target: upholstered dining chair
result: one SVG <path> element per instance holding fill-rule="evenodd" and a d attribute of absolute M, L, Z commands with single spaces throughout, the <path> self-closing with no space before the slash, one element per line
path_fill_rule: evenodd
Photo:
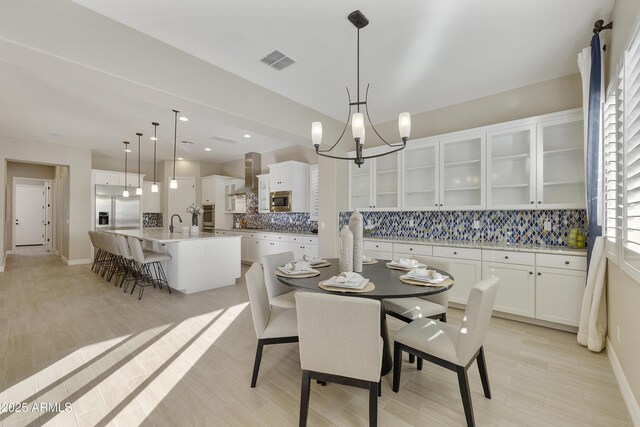
<path fill-rule="evenodd" d="M 294 252 L 284 252 L 275 254 L 262 256 L 262 261 L 264 272 L 264 279 L 270 303 L 273 306 L 284 308 L 295 308 L 296 305 L 294 297 L 295 291 L 280 282 L 275 273 L 276 267 L 295 261 Z"/>
<path fill-rule="evenodd" d="M 437 294 L 420 297 L 385 299 L 384 304 L 386 313 L 407 323 L 419 318 L 437 318 L 446 323 L 446 314 L 448 306 L 449 290 Z M 419 262 L 427 265 L 428 268 L 434 268 L 445 271 L 449 271 L 451 264 L 448 262 L 427 257 L 413 256 Z"/>
<path fill-rule="evenodd" d="M 311 378 L 321 382 L 331 382 L 368 389 L 369 393 L 369 426 L 377 425 L 377 403 L 380 390 L 380 379 L 383 350 L 383 341 L 380 335 L 380 302 L 372 299 L 306 292 L 300 292 L 295 295 L 297 310 L 302 377 L 299 426 L 306 426 L 309 404 Z"/>
<path fill-rule="evenodd" d="M 467 369 L 476 359 L 485 397 L 491 399 L 491 394 L 484 354 L 483 345 L 490 321 L 498 287 L 499 278 L 493 277 L 481 281 L 472 288 L 461 324 L 456 326 L 436 320 L 426 318 L 414 320 L 395 334 L 394 341 L 394 361 L 401 361 L 403 350 L 418 357 L 418 369 L 421 369 L 421 363 L 423 359 L 456 372 L 466 419 L 468 427 L 475 424 L 467 373 Z M 401 367 L 402 363 L 394 363 L 393 374 L 393 391 L 398 392 L 400 383 Z"/>
<path fill-rule="evenodd" d="M 268 296 L 267 290 L 261 265 L 255 262 L 245 274 L 247 288 L 253 320 L 255 330 L 258 341 L 251 383 L 251 388 L 255 388 L 256 384 L 264 345 L 277 344 L 298 342 L 298 328 L 296 316 L 296 310 L 292 308 L 271 307 Z"/>

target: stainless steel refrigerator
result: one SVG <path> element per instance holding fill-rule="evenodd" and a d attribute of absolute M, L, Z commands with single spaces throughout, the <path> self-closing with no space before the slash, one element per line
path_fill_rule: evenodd
<path fill-rule="evenodd" d="M 126 198 L 122 196 L 123 186 L 118 186 L 96 185 L 96 206 L 95 213 L 96 217 L 95 222 L 96 226 L 96 230 L 113 230 L 136 229 L 140 228 L 141 202 L 140 197 L 134 194 Z"/>

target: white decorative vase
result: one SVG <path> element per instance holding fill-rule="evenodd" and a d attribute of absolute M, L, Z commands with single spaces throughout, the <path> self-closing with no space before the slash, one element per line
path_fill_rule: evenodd
<path fill-rule="evenodd" d="M 196 225 L 194 225 L 190 227 L 190 234 L 191 236 L 195 236 L 199 235 L 199 227 Z"/>
<path fill-rule="evenodd" d="M 356 209 L 352 214 L 349 220 L 349 228 L 353 236 L 353 271 L 360 273 L 363 271 L 363 224 L 363 215 Z"/>
<path fill-rule="evenodd" d="M 340 245 L 339 254 L 339 271 L 340 273 L 353 271 L 353 235 L 346 224 L 342 229 L 339 234 Z"/>

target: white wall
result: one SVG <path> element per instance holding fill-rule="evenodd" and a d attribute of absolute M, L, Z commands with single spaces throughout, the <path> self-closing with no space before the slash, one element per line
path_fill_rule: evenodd
<path fill-rule="evenodd" d="M 0 187 L 6 193 L 6 161 L 11 161 L 68 166 L 68 178 L 66 179 L 68 190 L 63 198 L 65 207 L 63 214 L 63 238 L 69 240 L 63 240 L 62 249 L 62 255 L 72 261 L 77 261 L 90 259 L 90 243 L 87 232 L 91 225 L 90 211 L 90 193 L 91 153 L 89 149 L 29 141 L 5 137 L 0 137 L 0 163 L 4 169 L 0 177 Z M 6 221 L 5 194 L 0 199 L 0 212 Z M 1 251 L 3 255 L 7 249 L 4 245 L 4 226 L 0 232 Z M 0 260 L 3 266 L 4 260 Z"/>

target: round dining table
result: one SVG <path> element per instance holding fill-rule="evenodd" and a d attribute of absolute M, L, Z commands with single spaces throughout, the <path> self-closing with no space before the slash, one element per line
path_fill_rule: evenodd
<path fill-rule="evenodd" d="M 381 301 L 381 335 L 384 341 L 382 367 L 381 374 L 385 375 L 392 370 L 393 364 L 387 326 L 383 299 L 416 297 L 437 294 L 450 289 L 454 283 L 454 279 L 448 272 L 434 268 L 429 268 L 449 277 L 443 286 L 430 286 L 408 284 L 401 281 L 400 276 L 408 272 L 387 267 L 388 260 L 378 260 L 373 264 L 363 265 L 363 270 L 360 274 L 375 285 L 375 289 L 369 292 L 329 291 L 321 289 L 318 284 L 339 274 L 338 259 L 327 259 L 331 264 L 326 267 L 314 268 L 320 271 L 320 275 L 309 278 L 301 278 L 277 276 L 280 282 L 293 288 L 301 290 L 356 297 L 362 297 L 376 299 Z"/>

